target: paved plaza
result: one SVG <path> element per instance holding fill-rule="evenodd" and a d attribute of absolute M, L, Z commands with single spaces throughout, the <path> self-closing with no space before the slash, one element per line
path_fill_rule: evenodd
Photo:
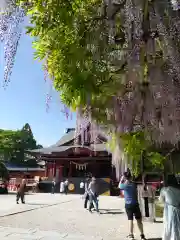
<path fill-rule="evenodd" d="M 34 194 L 26 196 L 26 205 L 16 205 L 15 200 L 15 195 L 0 195 L 0 239 L 3 240 L 96 240 L 125 240 L 128 233 L 128 229 L 126 217 L 124 213 L 124 204 L 123 199 L 116 197 L 100 197 L 100 204 L 101 214 L 91 213 L 83 209 L 83 201 L 80 195 L 66 195 L 68 196 L 57 194 L 53 195 L 49 194 Z M 145 222 L 144 224 L 146 234 L 148 239 L 156 240 L 161 237 L 162 227 L 162 223 L 153 223 Z M 139 239 L 139 234 L 136 227 L 136 239 Z"/>

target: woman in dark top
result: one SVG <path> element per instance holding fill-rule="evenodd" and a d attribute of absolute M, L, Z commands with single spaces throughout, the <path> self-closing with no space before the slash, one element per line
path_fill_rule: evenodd
<path fill-rule="evenodd" d="M 24 200 L 26 188 L 26 181 L 27 180 L 23 179 L 21 184 L 18 185 L 17 190 L 16 201 L 18 205 L 19 203 L 19 199 L 21 199 L 22 204 L 25 204 L 25 200 Z"/>

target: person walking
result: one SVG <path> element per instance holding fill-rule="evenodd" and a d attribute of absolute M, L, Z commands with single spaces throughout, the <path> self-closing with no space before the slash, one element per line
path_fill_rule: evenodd
<path fill-rule="evenodd" d="M 16 203 L 19 204 L 19 199 L 21 199 L 21 203 L 24 204 L 25 204 L 25 197 L 26 185 L 26 181 L 24 178 L 21 183 L 21 184 L 18 185 L 17 190 L 16 199 Z"/>
<path fill-rule="evenodd" d="M 85 188 L 84 201 L 84 208 L 87 209 L 87 204 L 89 200 L 89 195 L 88 188 L 89 184 L 89 180 L 88 177 L 85 183 Z"/>
<path fill-rule="evenodd" d="M 162 240 L 179 240 L 180 238 L 180 190 L 180 186 L 175 176 L 173 175 L 169 175 L 167 179 L 167 187 L 162 188 L 160 195 L 160 201 L 164 203 L 164 214 L 163 218 L 164 228 L 163 233 Z"/>
<path fill-rule="evenodd" d="M 90 179 L 88 178 L 85 183 L 85 187 L 84 202 L 84 207 L 85 209 L 89 209 L 89 207 L 87 207 L 87 206 L 89 199 L 89 190 L 88 190 Z M 94 208 L 93 207 L 93 203 L 92 202 L 88 204 L 91 204 L 90 209 Z"/>
<path fill-rule="evenodd" d="M 97 183 L 95 178 L 93 176 L 92 179 L 88 187 L 89 201 L 90 201 L 89 206 L 89 212 L 92 212 L 92 206 L 94 205 L 95 210 L 99 213 L 98 198 Z"/>
<path fill-rule="evenodd" d="M 86 192 L 84 191 L 85 185 L 83 181 L 82 180 L 80 183 L 80 194 L 82 195 Z"/>
<path fill-rule="evenodd" d="M 66 195 L 68 194 L 68 190 L 69 182 L 67 178 L 66 181 L 64 183 L 64 191 Z"/>
<path fill-rule="evenodd" d="M 65 189 L 64 183 L 63 179 L 60 184 L 60 193 L 64 193 Z"/>
<path fill-rule="evenodd" d="M 119 184 L 120 189 L 124 191 L 125 206 L 126 212 L 128 218 L 129 224 L 129 233 L 128 238 L 132 240 L 134 239 L 134 227 L 133 222 L 134 216 L 137 221 L 137 223 L 140 233 L 141 240 L 146 240 L 143 229 L 142 217 L 141 212 L 139 207 L 137 189 L 136 184 L 132 181 L 131 176 L 131 174 L 129 174 L 126 172 L 125 172 L 122 177 Z"/>
<path fill-rule="evenodd" d="M 51 193 L 54 194 L 55 193 L 55 189 L 56 183 L 54 179 L 53 178 L 51 189 Z"/>

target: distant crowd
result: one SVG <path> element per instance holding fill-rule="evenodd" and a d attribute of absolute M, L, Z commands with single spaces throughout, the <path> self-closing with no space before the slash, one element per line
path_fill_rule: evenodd
<path fill-rule="evenodd" d="M 89 212 L 92 212 L 92 209 L 96 210 L 99 214 L 98 199 L 98 185 L 95 177 L 91 177 L 93 178 L 87 178 L 85 182 L 81 181 L 79 187 L 81 195 L 84 195 L 84 208 L 89 210 Z M 69 182 L 67 178 L 65 181 L 61 181 L 60 184 L 60 193 L 65 193 L 67 196 L 68 192 L 70 183 Z M 53 194 L 55 193 L 55 189 L 56 183 L 54 179 L 52 182 L 52 186 L 51 193 Z M 89 206 L 88 204 L 89 201 Z"/>

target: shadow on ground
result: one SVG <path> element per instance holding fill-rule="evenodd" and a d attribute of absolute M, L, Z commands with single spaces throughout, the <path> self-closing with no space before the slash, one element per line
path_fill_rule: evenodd
<path fill-rule="evenodd" d="M 16 192 L 8 192 L 8 194 L 0 194 L 1 195 L 7 195 L 5 196 L 10 195 L 16 195 L 18 193 Z M 34 195 L 34 193 L 28 192 L 26 193 L 24 194 L 26 195 Z"/>
<path fill-rule="evenodd" d="M 123 212 L 121 210 L 117 209 L 100 209 L 101 214 L 109 214 L 114 215 L 123 214 Z"/>
<path fill-rule="evenodd" d="M 120 209 L 111 209 L 113 208 L 109 209 L 102 209 L 100 208 L 101 211 L 120 211 Z"/>
<path fill-rule="evenodd" d="M 155 223 L 163 223 L 163 221 L 161 220 L 155 220 Z"/>
<path fill-rule="evenodd" d="M 162 238 L 149 238 L 146 240 L 162 240 Z"/>
<path fill-rule="evenodd" d="M 30 205 L 35 206 L 50 206 L 48 204 L 38 203 L 27 203 L 26 205 L 32 206 Z"/>

